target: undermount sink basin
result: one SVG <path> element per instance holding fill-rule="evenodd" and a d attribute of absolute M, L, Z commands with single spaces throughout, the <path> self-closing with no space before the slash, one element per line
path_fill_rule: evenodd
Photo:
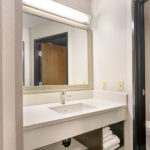
<path fill-rule="evenodd" d="M 93 106 L 87 104 L 81 103 L 77 103 L 77 104 L 63 105 L 62 106 L 50 107 L 50 109 L 58 113 L 64 114 L 78 112 L 84 112 L 95 108 L 97 107 Z"/>

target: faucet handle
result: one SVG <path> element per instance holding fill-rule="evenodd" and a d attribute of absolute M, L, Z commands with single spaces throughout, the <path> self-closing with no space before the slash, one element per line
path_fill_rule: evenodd
<path fill-rule="evenodd" d="M 71 94 L 67 92 L 63 91 L 62 90 L 60 94 L 62 95 L 60 96 L 65 95 L 68 97 L 71 97 Z"/>
<path fill-rule="evenodd" d="M 71 94 L 64 91 L 61 91 L 60 96 L 60 102 L 61 104 L 65 104 L 65 100 L 66 102 L 65 97 L 71 97 Z"/>

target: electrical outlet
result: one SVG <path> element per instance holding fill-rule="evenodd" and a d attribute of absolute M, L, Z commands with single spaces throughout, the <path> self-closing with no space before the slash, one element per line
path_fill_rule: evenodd
<path fill-rule="evenodd" d="M 123 81 L 119 81 L 118 84 L 118 91 L 124 91 L 124 82 Z"/>
<path fill-rule="evenodd" d="M 104 90 L 108 89 L 107 88 L 107 84 L 106 81 L 102 81 L 102 87 L 100 87 Z"/>

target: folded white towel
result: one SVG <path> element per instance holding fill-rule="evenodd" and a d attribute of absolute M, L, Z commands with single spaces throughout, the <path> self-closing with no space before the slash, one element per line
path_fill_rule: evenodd
<path fill-rule="evenodd" d="M 115 150 L 121 146 L 118 144 L 116 145 L 115 145 L 108 149 L 106 150 Z"/>
<path fill-rule="evenodd" d="M 112 130 L 107 130 L 105 131 L 102 132 L 103 135 L 111 131 Z"/>
<path fill-rule="evenodd" d="M 103 143 L 105 143 L 109 141 L 113 138 L 113 135 L 109 135 L 108 137 L 103 138 Z"/>
<path fill-rule="evenodd" d="M 103 133 L 105 133 L 109 131 L 110 131 L 110 127 L 105 127 L 102 129 Z"/>
<path fill-rule="evenodd" d="M 109 131 L 105 131 L 104 130 L 103 135 L 111 131 L 112 130 L 107 130 Z"/>
<path fill-rule="evenodd" d="M 109 131 L 103 134 L 103 139 L 109 137 L 111 134 L 112 136 L 112 131 L 110 129 Z"/>
<path fill-rule="evenodd" d="M 106 142 L 103 143 L 103 149 L 106 150 L 112 147 L 113 146 L 114 146 L 120 143 L 120 139 L 115 135 L 113 135 L 113 137 L 110 141 Z"/>

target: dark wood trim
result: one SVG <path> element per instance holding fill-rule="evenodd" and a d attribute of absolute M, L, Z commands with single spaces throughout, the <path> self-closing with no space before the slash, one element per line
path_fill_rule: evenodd
<path fill-rule="evenodd" d="M 39 58 L 38 53 L 38 43 L 35 39 L 34 44 L 34 86 L 40 85 L 39 84 L 39 79 L 40 81 L 39 72 L 39 60 L 38 56 Z"/>
<path fill-rule="evenodd" d="M 67 47 L 66 59 L 67 65 L 66 73 L 67 85 L 68 85 L 68 32 L 64 32 L 64 33 L 57 34 L 45 37 L 44 37 L 37 39 L 34 40 L 34 85 L 37 86 L 38 86 L 40 81 L 42 80 L 41 71 L 42 71 L 41 58 L 38 54 L 39 51 L 41 51 L 41 43 L 44 42 L 49 42 L 60 45 L 65 46 Z M 64 37 L 65 37 L 67 38 L 66 41 L 66 43 L 57 43 L 57 38 L 58 40 Z M 55 43 L 54 41 L 55 38 Z"/>
<path fill-rule="evenodd" d="M 67 50 L 66 48 L 67 51 L 66 56 L 66 63 L 67 61 L 66 69 L 66 73 L 67 85 L 69 84 L 69 78 L 68 74 L 69 76 L 69 70 L 68 72 L 69 68 L 68 59 L 69 61 L 68 54 L 68 32 L 66 32 L 67 41 L 66 46 Z"/>
<path fill-rule="evenodd" d="M 147 1 L 143 0 L 133 0 L 132 3 L 132 10 L 133 18 L 132 16 L 133 26 L 133 102 L 133 128 L 133 142 L 134 150 L 146 150 L 146 128 L 145 124 L 146 120 L 145 107 L 145 38 L 144 19 L 144 3 Z"/>

